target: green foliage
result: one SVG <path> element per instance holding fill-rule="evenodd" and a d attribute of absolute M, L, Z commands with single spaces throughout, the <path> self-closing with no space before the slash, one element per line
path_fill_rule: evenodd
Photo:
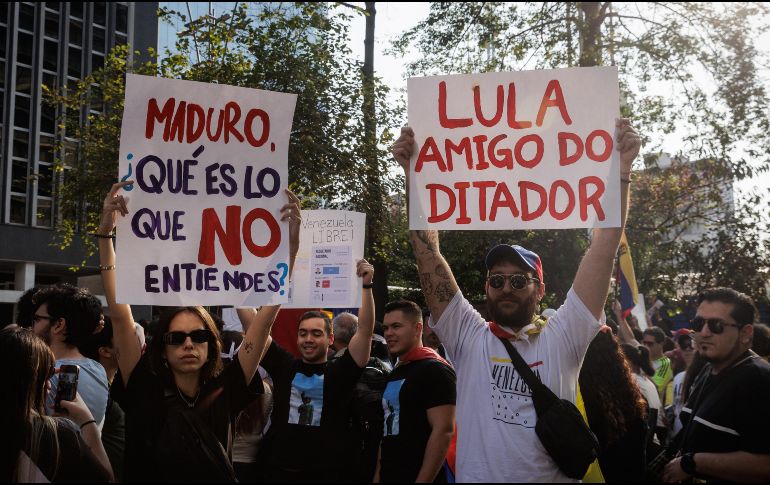
<path fill-rule="evenodd" d="M 732 178 L 739 179 L 770 169 L 770 122 L 767 117 L 768 95 L 756 67 L 767 61 L 756 51 L 755 42 L 768 27 L 765 4 L 561 2 L 432 2 L 428 17 L 393 42 L 392 52 L 402 56 L 413 46 L 422 54 L 407 66 L 411 76 L 601 65 L 618 65 L 624 101 L 622 109 L 645 139 L 645 151 L 658 152 L 663 135 L 683 133 L 681 151 L 675 156 L 700 162 L 675 164 L 671 169 L 657 169 L 652 158 L 638 162 L 627 231 L 641 291 L 656 290 L 672 298 L 682 289 L 681 273 L 699 275 L 685 287 L 697 287 L 717 281 L 739 283 L 726 277 L 732 272 L 718 249 L 729 233 L 747 260 L 757 261 L 757 266 L 741 265 L 741 288 L 753 288 L 752 295 L 762 291 L 768 263 L 756 228 L 762 219 L 755 210 L 739 219 L 725 213 L 721 187 Z M 565 295 L 587 242 L 585 231 L 539 231 L 533 235 L 526 233 L 442 233 L 442 248 L 463 291 L 481 291 L 484 253 L 495 241 L 515 241 L 540 253 L 544 264 L 548 292 L 557 300 Z M 702 241 L 686 243 L 681 234 L 689 227 L 699 224 L 711 228 Z M 667 96 L 649 94 L 665 85 Z M 405 280 L 416 278 L 413 270 Z"/>
<path fill-rule="evenodd" d="M 236 4 L 229 14 L 219 17 L 207 15 L 191 20 L 184 13 L 166 9 L 159 10 L 160 20 L 171 22 L 178 20 L 185 25 L 172 51 L 168 51 L 160 62 L 133 66 L 126 62 L 128 51 L 120 47 L 108 55 L 105 68 L 84 79 L 75 90 L 48 93 L 50 101 L 68 106 L 66 114 L 103 98 L 106 110 L 100 115 L 90 115 L 87 123 L 83 118 L 65 116 L 62 120 L 70 137 L 82 140 L 83 159 L 67 170 L 60 191 L 66 209 L 57 225 L 62 246 L 69 244 L 77 231 L 94 227 L 104 194 L 117 173 L 119 137 L 123 105 L 125 72 L 293 93 L 298 95 L 289 150 L 289 186 L 311 207 L 346 207 L 369 212 L 385 203 L 368 196 L 366 173 L 377 173 L 385 190 L 392 189 L 386 168 L 388 156 L 380 147 L 389 145 L 390 127 L 401 111 L 386 104 L 387 89 L 376 81 L 374 89 L 378 120 L 377 147 L 372 148 L 364 139 L 363 93 L 361 63 L 354 59 L 348 47 L 347 11 L 320 3 L 264 3 L 260 4 Z M 365 161 L 375 151 L 374 163 Z M 102 93 L 90 88 L 99 85 Z M 93 244 L 85 238 L 92 250 Z"/>
<path fill-rule="evenodd" d="M 88 257 L 96 251 L 96 243 L 87 234 L 96 231 L 103 199 L 108 189 L 116 180 L 118 154 L 125 88 L 125 74 L 129 65 L 129 49 L 124 45 L 118 45 L 107 55 L 104 67 L 78 82 L 58 91 L 49 86 L 43 86 L 45 101 L 62 107 L 58 130 L 57 153 L 54 168 L 61 182 L 53 186 L 60 205 L 60 212 L 56 220 L 57 237 L 56 244 L 63 249 L 70 245 L 76 237 L 80 237 L 85 245 Z M 131 65 L 131 71 L 139 74 L 154 75 L 156 71 L 154 63 L 147 62 Z M 154 57 L 152 50 L 148 56 Z"/>

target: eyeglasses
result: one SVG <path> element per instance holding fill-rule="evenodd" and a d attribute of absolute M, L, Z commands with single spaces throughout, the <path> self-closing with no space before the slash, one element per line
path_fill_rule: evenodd
<path fill-rule="evenodd" d="M 642 344 L 648 347 L 650 347 L 657 344 L 659 343 L 655 341 L 644 341 L 643 339 Z"/>
<path fill-rule="evenodd" d="M 528 285 L 530 281 L 536 281 L 539 286 L 540 281 L 538 278 L 530 277 L 523 274 L 513 274 L 509 275 L 499 274 L 495 274 L 488 277 L 488 281 L 491 287 L 495 289 L 501 289 L 504 287 L 506 279 L 507 278 L 512 288 L 519 290 L 523 289 Z"/>
<path fill-rule="evenodd" d="M 37 323 L 41 320 L 44 320 L 51 321 L 53 318 L 49 316 L 37 315 L 36 313 L 31 320 L 35 323 Z"/>
<path fill-rule="evenodd" d="M 726 327 L 733 327 L 740 328 L 741 325 L 726 322 L 720 319 L 712 318 L 695 317 L 691 323 L 691 328 L 697 332 L 699 332 L 703 329 L 704 325 L 708 325 L 710 332 L 714 334 L 719 334 L 723 333 Z"/>
<path fill-rule="evenodd" d="M 212 339 L 213 335 L 208 329 L 200 329 L 199 330 L 195 330 L 189 333 L 178 331 L 167 332 L 163 337 L 163 342 L 168 345 L 172 345 L 176 346 L 184 344 L 188 335 L 193 343 L 207 343 Z"/>

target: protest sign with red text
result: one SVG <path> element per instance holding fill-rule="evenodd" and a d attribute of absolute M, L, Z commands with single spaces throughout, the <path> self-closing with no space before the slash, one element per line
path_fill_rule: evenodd
<path fill-rule="evenodd" d="M 149 77 L 129 74 L 126 81 L 126 96 L 120 143 L 119 179 L 137 181 L 123 193 L 129 200 L 129 214 L 119 219 L 117 231 L 117 299 L 123 303 L 165 305 L 228 305 L 249 306 L 285 302 L 288 296 L 288 224 L 280 221 L 280 209 L 287 201 L 284 190 L 288 185 L 288 148 L 296 95 L 221 85 Z"/>
<path fill-rule="evenodd" d="M 618 227 L 620 222 L 619 155 L 614 145 L 615 123 L 619 115 L 619 94 L 617 70 L 614 66 L 550 70 L 409 78 L 408 83 L 408 106 L 409 124 L 414 130 L 417 146 L 410 165 L 410 229 L 480 230 Z"/>

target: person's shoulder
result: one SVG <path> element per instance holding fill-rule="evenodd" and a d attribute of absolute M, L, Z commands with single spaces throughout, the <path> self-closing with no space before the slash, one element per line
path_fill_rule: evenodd
<path fill-rule="evenodd" d="M 77 434 L 79 433 L 79 429 L 75 423 L 71 420 L 67 418 L 61 417 L 54 417 L 50 419 L 54 420 L 56 425 L 57 433 L 72 433 Z"/>
<path fill-rule="evenodd" d="M 756 356 L 752 356 L 747 359 L 746 365 L 741 366 L 744 370 L 743 374 L 752 381 L 756 380 L 757 384 L 770 386 L 770 363 L 769 363 L 760 357 Z"/>

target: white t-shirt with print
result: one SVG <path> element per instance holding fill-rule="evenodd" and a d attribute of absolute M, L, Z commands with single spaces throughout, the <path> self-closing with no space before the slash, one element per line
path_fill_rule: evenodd
<path fill-rule="evenodd" d="M 536 415 L 529 388 L 515 370 L 504 346 L 491 332 L 488 324 L 458 291 L 438 321 L 431 319 L 429 323 L 445 346 L 457 372 L 457 398 L 456 417 L 458 434 L 456 472 L 457 482 L 577 482 L 564 475 L 546 452 L 535 433 Z M 593 316 L 571 288 L 565 302 L 548 321 L 541 333 L 521 338 L 513 343 L 518 352 L 545 384 L 559 397 L 575 402 L 578 373 L 588 346 L 597 333 L 602 323 Z"/>

